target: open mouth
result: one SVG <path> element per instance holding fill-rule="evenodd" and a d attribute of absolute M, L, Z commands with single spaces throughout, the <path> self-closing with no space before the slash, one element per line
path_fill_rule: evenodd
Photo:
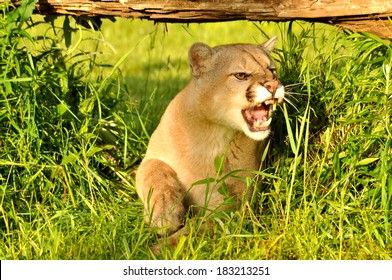
<path fill-rule="evenodd" d="M 275 107 L 277 103 L 277 99 L 269 99 L 263 102 L 260 102 L 255 105 L 242 110 L 243 117 L 247 124 L 250 131 L 253 132 L 265 131 L 269 129 L 269 126 L 271 122 L 271 114 Z"/>

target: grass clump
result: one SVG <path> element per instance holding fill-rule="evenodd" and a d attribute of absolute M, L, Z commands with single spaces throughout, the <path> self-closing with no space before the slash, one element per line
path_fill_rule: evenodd
<path fill-rule="evenodd" d="M 33 38 L 28 32 L 32 25 L 44 25 L 48 32 L 58 33 L 57 26 L 29 21 L 35 1 L 24 1 L 20 8 L 10 11 L 8 6 L 2 6 L 1 31 L 1 72 L 0 81 L 1 125 L 0 174 L 1 196 L 1 229 L 2 235 L 1 258 L 22 259 L 44 259 L 113 258 L 112 253 L 119 246 L 123 248 L 124 235 L 117 237 L 116 232 L 134 219 L 128 215 L 137 209 L 137 202 L 131 212 L 120 210 L 129 207 L 127 202 L 134 194 L 125 175 L 123 184 L 115 184 L 120 175 L 110 170 L 118 155 L 114 148 L 123 143 L 105 141 L 115 117 L 104 117 L 111 114 L 111 106 L 116 107 L 119 78 L 113 67 L 111 76 L 89 79 L 90 75 L 103 71 L 94 58 L 95 54 L 78 49 L 78 45 L 64 46 L 64 35 L 48 37 L 41 35 Z M 90 40 L 90 44 L 98 44 L 99 40 Z"/>
<path fill-rule="evenodd" d="M 0 224 L 1 237 L 0 254 L 1 259 L 331 259 L 391 259 L 392 156 L 391 143 L 391 93 L 390 77 L 392 45 L 370 34 L 343 32 L 329 26 L 299 22 L 274 24 L 242 22 L 195 25 L 154 25 L 148 22 L 119 20 L 115 23 L 103 22 L 100 31 L 82 27 L 71 18 L 56 19 L 31 16 L 35 1 L 22 1 L 21 7 L 13 10 L 2 3 L 0 18 Z M 258 173 L 262 180 L 251 206 L 234 213 L 221 213 L 214 218 L 214 235 L 209 234 L 200 229 L 202 217 L 187 220 L 191 233 L 181 238 L 176 248 L 164 248 L 162 255 L 154 256 L 149 248 L 159 240 L 154 230 L 144 224 L 141 203 L 137 197 L 131 173 L 143 157 L 149 137 L 169 101 L 190 79 L 186 56 L 188 47 L 194 42 L 203 41 L 211 45 L 242 42 L 259 43 L 277 33 L 281 39 L 274 56 L 279 65 L 280 77 L 288 92 L 286 104 L 278 110 L 274 123 L 274 134 L 270 142 L 267 168 Z M 231 34 L 219 38 L 215 34 Z"/>

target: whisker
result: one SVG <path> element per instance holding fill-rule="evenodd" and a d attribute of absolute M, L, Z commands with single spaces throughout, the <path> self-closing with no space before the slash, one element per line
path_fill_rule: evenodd
<path fill-rule="evenodd" d="M 288 93 L 290 94 L 285 94 L 286 99 L 287 98 L 290 98 L 298 101 L 299 96 L 295 96 L 295 94 L 292 94 Z"/>
<path fill-rule="evenodd" d="M 289 88 L 294 87 L 299 85 L 303 85 L 303 83 L 296 83 L 294 84 L 284 85 L 285 88 Z"/>
<path fill-rule="evenodd" d="M 299 110 L 297 106 L 295 106 L 295 104 L 289 99 L 285 97 L 284 98 L 285 102 L 291 106 L 298 112 L 299 112 Z"/>
<path fill-rule="evenodd" d="M 309 94 L 304 93 L 300 93 L 294 92 L 285 91 L 285 94 L 292 95 L 301 95 L 306 96 Z"/>

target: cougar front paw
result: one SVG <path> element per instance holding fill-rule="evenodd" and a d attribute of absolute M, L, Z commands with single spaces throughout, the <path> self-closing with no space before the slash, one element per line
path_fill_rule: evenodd
<path fill-rule="evenodd" d="M 152 195 L 149 202 L 149 206 L 146 210 L 146 217 L 149 222 L 151 226 L 161 228 L 158 230 L 158 234 L 169 234 L 175 232 L 183 224 L 186 210 L 182 202 L 183 194 L 172 190 L 165 190 L 164 192 L 160 192 Z"/>

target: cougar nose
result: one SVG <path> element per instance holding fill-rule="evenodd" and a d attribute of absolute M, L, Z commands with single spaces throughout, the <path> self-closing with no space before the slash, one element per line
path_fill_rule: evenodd
<path fill-rule="evenodd" d="M 274 94 L 276 91 L 279 85 L 279 81 L 275 79 L 275 80 L 268 81 L 263 84 L 263 85 L 270 93 Z"/>

